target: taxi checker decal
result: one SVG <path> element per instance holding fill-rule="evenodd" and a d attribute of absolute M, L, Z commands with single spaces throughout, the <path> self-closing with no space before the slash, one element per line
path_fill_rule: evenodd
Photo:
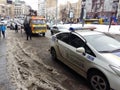
<path fill-rule="evenodd" d="M 88 55 L 86 56 L 88 60 L 93 61 L 94 59 L 94 57 L 90 55 Z"/>

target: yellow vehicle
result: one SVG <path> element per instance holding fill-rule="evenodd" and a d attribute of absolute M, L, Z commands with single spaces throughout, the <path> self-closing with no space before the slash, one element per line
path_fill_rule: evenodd
<path fill-rule="evenodd" d="M 40 16 L 27 16 L 24 22 L 25 24 L 28 23 L 29 23 L 30 26 L 32 31 L 32 34 L 42 34 L 44 37 L 47 30 L 47 28 L 46 19 L 44 17 Z"/>
<path fill-rule="evenodd" d="M 87 24 L 103 24 L 103 19 L 102 18 L 100 19 L 84 19 L 84 22 Z"/>
<path fill-rule="evenodd" d="M 47 30 L 47 28 L 46 19 L 44 17 L 36 16 L 32 16 L 30 20 L 30 26 L 33 34 L 42 34 L 44 37 Z"/>

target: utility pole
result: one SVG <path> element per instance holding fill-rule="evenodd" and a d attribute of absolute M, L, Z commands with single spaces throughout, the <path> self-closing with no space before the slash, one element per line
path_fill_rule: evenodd
<path fill-rule="evenodd" d="M 58 0 L 56 0 L 56 25 L 57 25 L 58 13 Z"/>

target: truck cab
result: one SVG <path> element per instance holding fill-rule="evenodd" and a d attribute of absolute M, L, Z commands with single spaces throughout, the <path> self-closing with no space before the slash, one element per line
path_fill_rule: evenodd
<path fill-rule="evenodd" d="M 47 28 L 46 19 L 42 16 L 26 16 L 24 23 L 25 25 L 25 23 L 29 23 L 30 26 L 32 31 L 32 34 L 42 34 L 44 37 L 47 30 Z"/>

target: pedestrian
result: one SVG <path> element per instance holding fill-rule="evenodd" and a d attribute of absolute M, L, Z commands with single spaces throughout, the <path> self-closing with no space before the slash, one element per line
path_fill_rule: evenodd
<path fill-rule="evenodd" d="M 1 26 L 2 24 L 0 22 L 0 38 L 1 36 Z"/>
<path fill-rule="evenodd" d="M 112 20 L 111 24 L 113 25 L 117 25 L 117 19 L 114 13 L 111 18 Z"/>
<path fill-rule="evenodd" d="M 1 33 L 2 31 L 3 38 L 5 38 L 5 34 L 6 26 L 2 23 L 0 27 Z"/>
<path fill-rule="evenodd" d="M 10 25 L 10 30 L 13 30 L 14 29 L 12 21 Z"/>
<path fill-rule="evenodd" d="M 21 25 L 20 29 L 21 33 L 21 34 L 23 37 L 22 32 L 23 26 Z"/>
<path fill-rule="evenodd" d="M 15 32 L 18 32 L 18 26 L 16 22 L 15 27 Z"/>
<path fill-rule="evenodd" d="M 30 37 L 30 40 L 32 40 L 32 33 L 31 28 L 28 22 L 25 26 L 26 36 L 27 34 L 27 41 Z"/>

